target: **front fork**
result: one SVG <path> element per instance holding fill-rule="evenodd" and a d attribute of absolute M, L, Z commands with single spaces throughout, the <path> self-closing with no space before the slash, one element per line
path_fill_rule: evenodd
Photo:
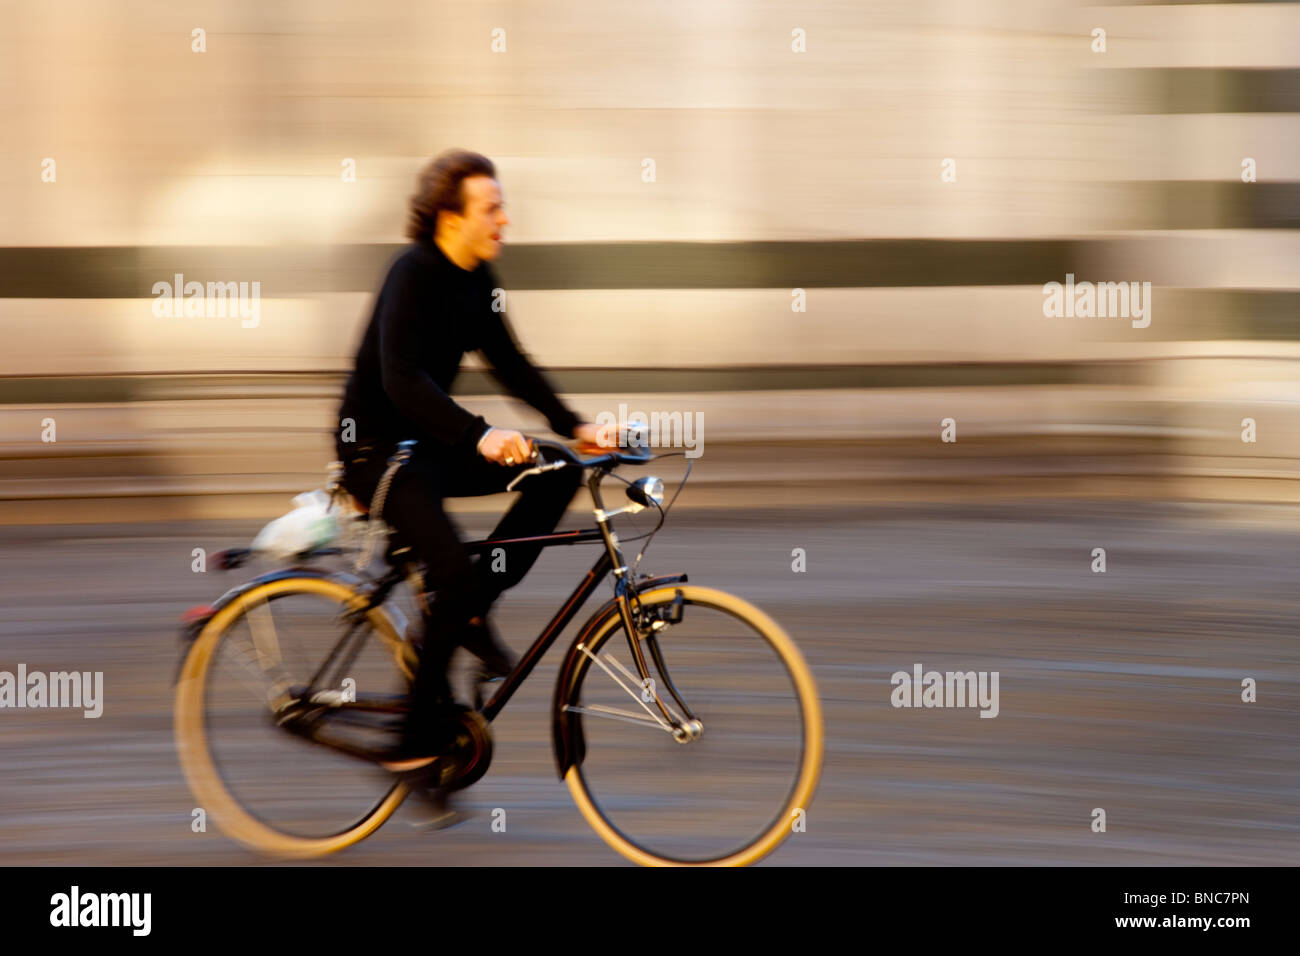
<path fill-rule="evenodd" d="M 651 620 L 646 611 L 634 611 L 634 583 L 624 561 L 620 545 L 610 520 L 613 516 L 605 512 L 598 485 L 606 472 L 598 469 L 588 478 L 588 487 L 595 505 L 595 518 L 603 537 L 616 579 L 615 598 L 637 672 L 641 679 L 643 703 L 653 703 L 672 730 L 673 738 L 680 743 L 690 743 L 702 735 L 703 725 L 683 699 L 668 672 L 658 640 L 659 631 L 682 620 L 684 601 L 679 589 L 667 615 L 657 611 Z M 680 720 L 671 712 L 658 692 L 656 681 L 651 677 L 642 646 L 643 642 L 649 648 L 650 654 L 664 686 L 685 717 Z"/>
<path fill-rule="evenodd" d="M 647 669 L 643 656 L 636 656 L 636 649 L 642 641 L 649 649 L 651 658 L 667 690 L 686 718 L 679 722 L 669 716 L 674 738 L 678 743 L 687 743 L 699 739 L 703 731 L 703 724 L 690 708 L 672 680 L 665 663 L 658 639 L 658 634 L 672 624 L 682 621 L 684 604 L 682 592 L 678 588 L 674 600 L 665 614 L 662 607 L 656 608 L 653 618 L 644 619 L 649 612 L 643 612 L 643 620 L 639 622 L 640 632 L 629 629 L 626 633 L 637 634 L 637 640 L 629 639 L 640 670 L 644 673 Z M 661 712 L 668 715 L 663 702 L 655 692 L 654 699 Z M 627 606 L 633 602 L 625 596 L 621 604 Z M 626 611 L 623 616 L 626 628 L 629 617 Z M 652 679 L 649 688 L 653 694 L 655 685 Z"/>

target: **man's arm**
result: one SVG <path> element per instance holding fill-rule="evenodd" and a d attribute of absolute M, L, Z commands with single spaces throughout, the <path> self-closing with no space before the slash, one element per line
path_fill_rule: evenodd
<path fill-rule="evenodd" d="M 567 438 L 575 437 L 574 430 L 583 422 L 559 398 L 545 378 L 518 347 L 503 313 L 492 312 L 485 322 L 481 350 L 491 365 L 494 376 L 516 396 L 526 402 L 544 415 L 553 431 Z"/>
<path fill-rule="evenodd" d="M 421 352 L 421 323 L 428 321 L 433 304 L 416 265 L 407 260 L 397 264 L 383 291 L 384 298 L 379 315 L 379 348 L 384 390 L 396 407 L 431 436 L 447 444 L 472 450 L 488 428 L 486 421 L 455 403 L 418 363 Z"/>

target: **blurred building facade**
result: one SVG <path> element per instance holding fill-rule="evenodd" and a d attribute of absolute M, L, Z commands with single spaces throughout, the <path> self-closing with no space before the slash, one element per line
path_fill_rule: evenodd
<path fill-rule="evenodd" d="M 713 480 L 801 488 L 821 480 L 901 494 L 1009 489 L 1297 500 L 1300 474 L 1300 4 L 1086 6 L 1013 0 L 878 3 L 436 4 L 408 3 L 44 4 L 3 2 L 0 201 L 0 521 L 88 519 L 111 507 L 131 516 L 272 512 L 318 478 L 329 451 L 338 391 L 386 263 L 400 248 L 406 203 L 419 167 L 448 146 L 475 148 L 497 161 L 512 223 L 498 268 L 520 341 L 587 417 L 619 407 L 702 415 Z M 1045 316 L 1045 283 L 1151 283 L 1147 316 Z M 158 316 L 154 288 L 183 281 L 258 283 L 258 316 Z M 540 418 L 500 397 L 470 361 L 457 393 L 492 421 L 539 430 Z M 779 442 L 783 466 L 761 468 Z"/>

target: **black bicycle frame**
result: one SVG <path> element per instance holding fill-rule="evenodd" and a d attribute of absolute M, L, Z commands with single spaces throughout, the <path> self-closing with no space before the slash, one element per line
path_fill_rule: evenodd
<path fill-rule="evenodd" d="M 616 575 L 615 597 L 619 604 L 628 633 L 634 633 L 630 608 L 625 597 L 628 581 L 619 542 L 604 510 L 599 484 L 608 471 L 607 467 L 593 469 L 586 484 L 594 502 L 597 527 L 525 537 L 495 538 L 464 542 L 464 547 L 470 554 L 483 554 L 491 549 L 511 545 L 538 545 L 548 549 L 558 545 L 574 545 L 592 541 L 604 541 L 604 550 L 552 618 L 481 711 L 487 721 L 493 721 L 558 637 L 610 571 Z M 392 591 L 407 575 L 401 568 L 395 567 L 377 582 L 366 604 L 353 612 L 359 616 L 384 603 Z M 370 710 L 391 710 L 393 705 L 359 699 L 343 705 L 343 709 Z M 633 653 L 639 667 L 645 672 L 645 662 L 636 641 L 632 640 Z"/>
<path fill-rule="evenodd" d="M 602 552 L 581 581 L 524 654 L 512 672 L 506 678 L 483 708 L 482 715 L 490 723 L 501 710 L 597 587 L 613 567 L 613 562 L 607 553 Z"/>
<path fill-rule="evenodd" d="M 508 544 L 539 544 L 543 547 L 602 540 L 606 547 L 581 581 L 551 619 L 481 711 L 485 719 L 490 723 L 501 710 L 611 569 L 617 577 L 615 596 L 623 610 L 625 624 L 633 635 L 631 616 L 625 598 L 626 572 L 617 538 L 605 514 L 599 484 L 610 468 L 593 469 L 587 480 L 588 489 L 596 506 L 597 528 L 562 532 L 524 538 L 476 541 L 465 546 L 473 553 Z"/>
<path fill-rule="evenodd" d="M 610 469 L 601 467 L 594 470 L 586 483 L 596 506 L 597 528 L 577 529 L 519 538 L 478 540 L 463 543 L 469 553 L 482 554 L 496 547 L 525 544 L 547 547 L 603 541 L 605 548 L 576 587 L 535 640 L 481 711 L 488 723 L 495 718 L 604 578 L 612 571 L 616 578 L 615 597 L 636 665 L 643 677 L 649 673 L 632 616 L 631 603 L 627 597 L 630 583 L 617 537 L 604 510 L 598 484 Z M 383 604 L 391 592 L 407 575 L 402 568 L 395 566 L 377 581 L 365 605 L 352 612 L 354 619 Z M 345 711 L 400 712 L 406 708 L 401 701 L 358 698 L 337 707 Z M 341 743 L 320 739 L 341 750 L 363 757 L 364 751 Z M 666 720 L 676 723 L 657 697 L 656 704 Z M 329 656 L 334 657 L 350 637 L 349 632 Z M 662 580 L 686 580 L 683 574 L 668 576 Z"/>

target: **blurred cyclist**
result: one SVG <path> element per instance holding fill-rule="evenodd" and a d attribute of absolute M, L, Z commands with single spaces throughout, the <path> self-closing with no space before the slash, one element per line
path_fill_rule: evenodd
<path fill-rule="evenodd" d="M 555 433 L 578 440 L 584 453 L 601 451 L 596 424 L 583 423 L 562 401 L 518 347 L 497 301 L 500 284 L 489 263 L 500 255 L 507 218 L 493 162 L 477 153 L 453 149 L 436 158 L 420 175 L 405 234 L 414 242 L 390 267 L 358 351 L 339 414 L 343 424 L 335 444 L 344 468 L 343 486 L 364 505 L 369 505 L 398 441 L 417 440 L 412 459 L 396 472 L 382 507 L 382 519 L 394 528 L 424 566 L 424 590 L 431 593 L 409 715 L 398 749 L 382 766 L 416 780 L 436 763 L 450 741 L 457 709 L 446 674 L 454 648 L 463 645 L 481 660 L 477 681 L 506 676 L 514 666 L 514 657 L 500 642 L 487 618 L 490 607 L 503 591 L 519 582 L 537 559 L 541 546 L 507 547 L 503 571 L 494 572 L 490 555 L 471 561 L 443 507 L 443 498 L 501 493 L 516 475 L 532 465 L 533 447 L 518 431 L 495 427 L 454 402 L 448 395 L 465 352 L 479 351 L 507 390 L 542 413 Z M 495 528 L 492 537 L 515 538 L 553 532 L 581 482 L 582 470 L 570 467 L 531 477 L 519 486 L 521 495 Z"/>

